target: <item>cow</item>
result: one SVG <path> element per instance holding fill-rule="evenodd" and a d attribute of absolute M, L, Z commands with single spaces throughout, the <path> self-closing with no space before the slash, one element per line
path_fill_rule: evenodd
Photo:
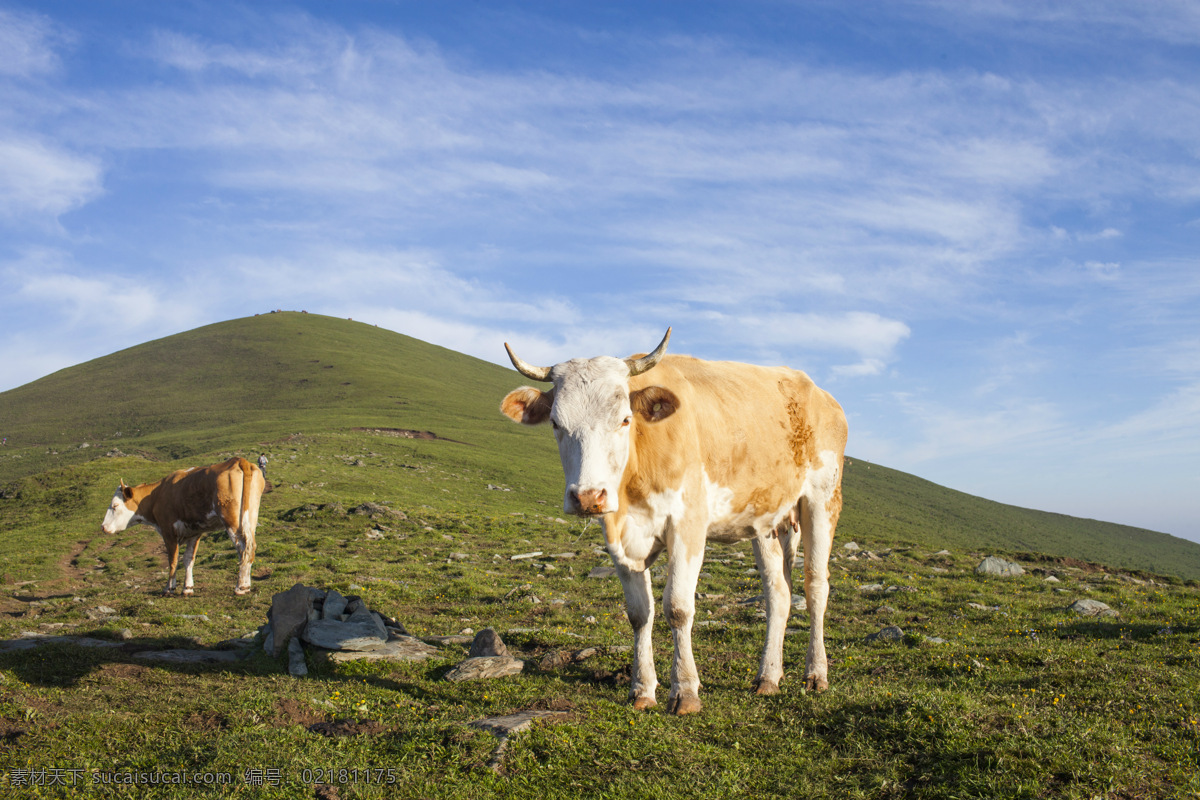
<path fill-rule="evenodd" d="M 548 391 L 524 385 L 505 396 L 500 410 L 513 421 L 531 425 L 551 421 L 566 481 L 563 506 L 565 512 L 601 521 L 608 551 L 621 582 L 635 641 L 629 699 L 636 710 L 655 707 L 657 683 L 650 639 L 654 614 L 650 567 L 665 550 L 668 562 L 662 603 L 675 645 L 666 711 L 681 715 L 701 711 L 700 682 L 691 647 L 696 588 L 707 541 L 730 543 L 751 540 L 767 606 L 766 640 L 754 686 L 760 695 L 777 694 L 783 675 L 783 640 L 791 603 L 791 572 L 799 543 L 804 543 L 804 584 L 810 628 L 805 670 L 805 689 L 819 693 L 829 686 L 823 628 L 829 590 L 828 559 L 842 504 L 841 479 L 848 424 L 841 406 L 801 371 L 665 354 L 671 328 L 649 356 L 578 358 L 545 368 L 527 364 L 505 343 L 512 364 L 524 377 L 554 384 Z"/>
<path fill-rule="evenodd" d="M 240 559 L 235 595 L 244 595 L 250 591 L 252 566 L 256 548 L 255 537 L 260 500 L 266 483 L 261 470 L 244 458 L 234 457 L 226 461 L 205 467 L 178 470 L 153 483 L 128 486 L 121 481 L 102 522 L 103 532 L 113 534 L 124 530 L 131 524 L 148 524 L 157 530 L 164 542 L 170 574 L 163 594 L 172 595 L 176 588 L 176 573 L 180 544 L 185 546 L 183 596 L 194 594 L 193 565 L 201 534 L 224 528 L 238 551 Z"/>

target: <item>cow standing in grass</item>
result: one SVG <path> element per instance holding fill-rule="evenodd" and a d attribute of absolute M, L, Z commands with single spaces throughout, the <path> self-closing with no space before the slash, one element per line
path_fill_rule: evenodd
<path fill-rule="evenodd" d="M 121 481 L 102 523 L 103 532 L 111 534 L 125 530 L 129 525 L 143 523 L 154 527 L 162 537 L 166 550 L 169 573 L 165 594 L 173 594 L 176 587 L 176 573 L 180 544 L 185 546 L 184 564 L 185 574 L 183 596 L 193 595 L 193 564 L 202 533 L 225 529 L 241 557 L 235 594 L 242 595 L 250 592 L 252 567 L 256 548 L 255 536 L 260 502 L 266 483 L 261 470 L 244 458 L 234 457 L 225 462 L 204 467 L 176 471 L 156 482 L 129 487 Z"/>
<path fill-rule="evenodd" d="M 650 566 L 665 550 L 668 562 L 663 604 L 675 645 L 667 710 L 681 715 L 701 710 L 700 683 L 691 646 L 696 587 L 707 540 L 730 543 L 751 539 L 768 609 L 766 639 L 756 683 L 759 694 L 775 694 L 783 677 L 782 646 L 791 597 L 791 570 L 799 543 L 804 542 L 804 585 L 811 628 L 805 670 L 807 688 L 820 692 L 829 686 L 823 627 L 828 594 L 828 558 L 842 504 L 841 479 L 847 427 L 842 407 L 800 371 L 664 355 L 671 329 L 647 357 L 573 359 L 548 368 L 528 365 L 505 344 L 514 366 L 529 379 L 554 383 L 549 391 L 523 386 L 506 395 L 500 409 L 512 420 L 526 424 L 552 423 L 566 479 L 564 510 L 572 514 L 601 518 L 609 553 L 620 577 L 635 638 L 630 698 L 635 708 L 653 708 L 657 683 L 650 640 L 654 613 Z"/>

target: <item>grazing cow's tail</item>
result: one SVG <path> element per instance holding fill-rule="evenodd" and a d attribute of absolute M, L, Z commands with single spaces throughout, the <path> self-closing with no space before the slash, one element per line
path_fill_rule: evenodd
<path fill-rule="evenodd" d="M 245 459 L 240 457 L 239 464 L 242 474 L 242 488 L 237 531 L 239 536 L 244 537 L 245 517 L 248 505 L 248 493 L 253 484 L 253 475 L 256 467 Z"/>

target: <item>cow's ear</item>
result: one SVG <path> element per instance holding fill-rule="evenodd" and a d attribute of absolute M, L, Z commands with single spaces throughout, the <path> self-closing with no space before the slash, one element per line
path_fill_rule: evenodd
<path fill-rule="evenodd" d="M 123 496 L 127 500 L 132 499 L 132 488 L 126 485 L 122 479 L 120 482 L 120 490 Z"/>
<path fill-rule="evenodd" d="M 674 414 L 680 408 L 680 402 L 678 397 L 668 389 L 658 386 L 652 386 L 631 393 L 631 408 L 643 418 L 650 422 L 658 422 Z"/>
<path fill-rule="evenodd" d="M 543 392 L 533 387 L 523 386 L 509 393 L 502 402 L 500 411 L 514 421 L 525 424 L 532 425 L 545 422 L 549 418 L 553 404 L 553 391 Z"/>

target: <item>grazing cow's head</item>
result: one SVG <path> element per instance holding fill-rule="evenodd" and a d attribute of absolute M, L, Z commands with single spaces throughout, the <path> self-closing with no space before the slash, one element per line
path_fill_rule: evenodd
<path fill-rule="evenodd" d="M 126 486 L 122 479 L 102 522 L 102 529 L 105 533 L 112 534 L 125 530 L 134 521 L 137 516 L 138 503 L 133 500 L 133 491 L 131 487 Z"/>
<path fill-rule="evenodd" d="M 564 510 L 569 513 L 588 516 L 610 513 L 619 509 L 619 487 L 630 455 L 631 431 L 636 417 L 647 422 L 657 422 L 673 414 L 678 407 L 679 399 L 667 389 L 655 386 L 631 392 L 628 379 L 655 367 L 664 354 L 670 334 L 669 327 L 658 347 L 646 357 L 621 359 L 609 357 L 570 360 L 551 367 L 531 366 L 519 358 L 506 343 L 510 359 L 521 374 L 534 380 L 553 382 L 554 388 L 545 392 L 527 385 L 507 394 L 501 405 L 502 412 L 515 421 L 525 424 L 538 424 L 550 419 L 554 429 L 565 477 Z"/>

